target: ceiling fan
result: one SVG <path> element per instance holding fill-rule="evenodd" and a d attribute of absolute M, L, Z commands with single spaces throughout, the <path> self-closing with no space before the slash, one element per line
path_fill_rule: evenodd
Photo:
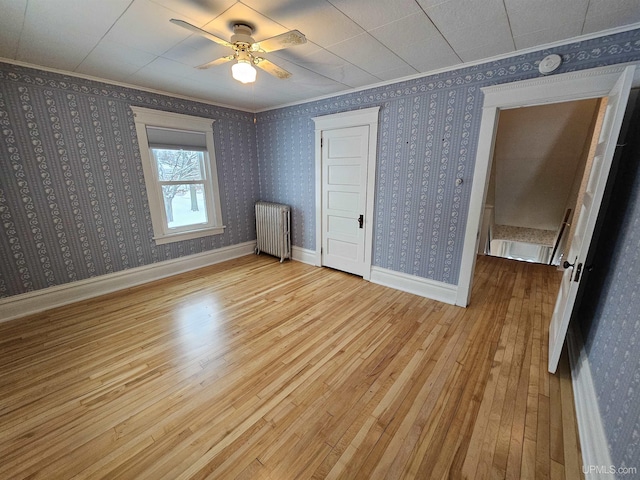
<path fill-rule="evenodd" d="M 243 83 L 251 83 L 255 81 L 256 75 L 255 65 L 270 74 L 278 78 L 283 79 L 290 77 L 291 73 L 259 55 L 261 53 L 267 53 L 306 43 L 306 38 L 300 31 L 294 30 L 257 42 L 255 42 L 252 36 L 254 28 L 250 25 L 245 23 L 237 23 L 233 25 L 233 33 L 229 42 L 182 20 L 171 18 L 171 22 L 208 39 L 218 44 L 232 48 L 235 53 L 196 67 L 200 69 L 205 69 L 231 61 L 237 61 L 232 67 L 232 74 L 233 78 Z"/>

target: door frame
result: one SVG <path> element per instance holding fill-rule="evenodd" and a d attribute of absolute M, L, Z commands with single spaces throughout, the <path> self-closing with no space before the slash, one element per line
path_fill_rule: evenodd
<path fill-rule="evenodd" d="M 494 150 L 500 110 L 588 99 L 605 97 L 627 68 L 634 68 L 635 63 L 630 63 L 591 69 L 481 88 L 484 98 L 475 166 L 471 191 L 456 298 L 456 305 L 466 307 L 470 300 L 480 229 Z"/>
<path fill-rule="evenodd" d="M 380 106 L 320 116 L 311 118 L 315 124 L 315 215 L 316 237 L 315 266 L 322 266 L 322 202 L 322 131 L 361 126 L 369 126 L 368 156 L 367 164 L 366 204 L 364 227 L 365 232 L 364 257 L 364 280 L 370 280 L 371 275 L 373 240 L 373 223 L 377 150 L 378 123 Z"/>

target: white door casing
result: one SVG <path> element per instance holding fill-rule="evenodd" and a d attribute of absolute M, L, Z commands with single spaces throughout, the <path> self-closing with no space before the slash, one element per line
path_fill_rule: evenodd
<path fill-rule="evenodd" d="M 336 114 L 327 115 L 313 118 L 315 123 L 316 227 L 316 242 L 315 265 L 320 266 L 324 265 L 360 275 L 366 280 L 370 280 L 371 274 L 373 239 L 373 221 L 378 121 L 379 106 Z M 350 204 L 352 212 L 342 211 L 331 208 L 347 201 L 345 194 L 353 199 L 354 190 L 358 190 L 357 198 L 358 206 L 353 205 L 354 199 Z M 359 228 L 358 216 L 363 214 L 363 229 Z M 347 258 L 350 253 L 356 255 L 351 259 Z M 355 214 L 355 209 L 359 210 L 353 219 L 349 217 Z M 327 162 L 323 161 L 323 155 L 327 155 Z M 330 192 L 334 192 L 332 200 Z M 354 163 L 356 157 L 360 158 Z"/>
<path fill-rule="evenodd" d="M 619 65 L 580 71 L 483 88 L 484 101 L 477 155 L 466 227 L 456 304 L 462 306 L 468 305 L 470 297 L 484 203 L 486 196 L 500 109 L 506 109 L 593 98 L 612 97 L 608 100 L 621 106 L 612 110 L 609 116 L 608 137 L 600 139 L 608 145 L 595 175 L 592 181 L 604 189 L 611 161 L 608 155 L 612 157 L 634 72 L 634 66 Z M 567 328 L 550 326 L 555 333 L 554 347 L 561 348 Z M 570 315 L 575 299 L 574 294 L 562 311 Z M 556 371 L 552 366 L 552 354 L 550 350 L 549 361 L 549 371 Z M 588 241 L 582 242 L 586 251 L 592 238 L 590 233 Z M 600 201 L 597 205 L 592 214 L 597 217 Z M 588 222 L 582 229 L 587 232 Z M 583 263 L 585 257 L 580 257 Z"/>

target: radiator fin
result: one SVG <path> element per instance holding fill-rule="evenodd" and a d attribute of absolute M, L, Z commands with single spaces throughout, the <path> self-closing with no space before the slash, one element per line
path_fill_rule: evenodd
<path fill-rule="evenodd" d="M 255 204 L 257 241 L 256 248 L 256 253 L 264 252 L 280 258 L 280 262 L 283 262 L 285 258 L 291 258 L 290 223 L 290 207 L 286 205 L 269 202 L 260 201 Z"/>

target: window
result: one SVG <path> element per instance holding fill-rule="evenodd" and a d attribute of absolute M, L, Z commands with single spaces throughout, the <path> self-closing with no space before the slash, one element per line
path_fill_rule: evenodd
<path fill-rule="evenodd" d="M 145 181 L 150 206 L 155 242 L 160 244 L 224 233 L 222 221 L 217 174 L 213 144 L 213 120 L 185 115 L 165 112 L 132 106 L 142 161 Z"/>

